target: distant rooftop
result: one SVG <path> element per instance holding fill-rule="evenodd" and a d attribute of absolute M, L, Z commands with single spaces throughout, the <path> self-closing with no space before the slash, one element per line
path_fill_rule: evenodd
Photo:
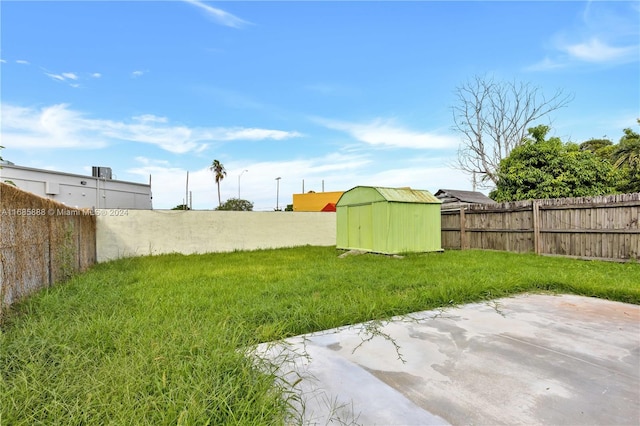
<path fill-rule="evenodd" d="M 496 202 L 485 195 L 479 192 L 475 191 L 455 190 L 449 189 L 440 189 L 435 193 L 435 197 L 439 199 L 444 203 L 469 203 L 488 204 Z"/>

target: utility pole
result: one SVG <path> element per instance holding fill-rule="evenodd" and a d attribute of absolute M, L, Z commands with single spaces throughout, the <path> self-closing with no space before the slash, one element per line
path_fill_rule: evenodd
<path fill-rule="evenodd" d="M 281 177 L 278 177 L 274 179 L 277 181 L 277 190 L 276 207 L 276 211 L 279 211 L 279 184 Z"/>
<path fill-rule="evenodd" d="M 184 203 L 184 210 L 187 210 L 188 203 L 189 187 L 189 171 L 187 171 L 186 180 L 185 198 Z"/>

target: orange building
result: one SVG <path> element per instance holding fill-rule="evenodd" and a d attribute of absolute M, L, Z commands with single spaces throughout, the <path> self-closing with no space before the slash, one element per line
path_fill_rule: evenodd
<path fill-rule="evenodd" d="M 298 211 L 317 212 L 326 211 L 335 212 L 336 210 L 335 206 L 342 195 L 344 191 L 322 192 L 310 192 L 301 194 L 293 194 L 293 211 Z"/>

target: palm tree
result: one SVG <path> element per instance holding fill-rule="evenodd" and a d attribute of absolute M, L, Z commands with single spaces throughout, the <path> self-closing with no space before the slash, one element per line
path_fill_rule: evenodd
<path fill-rule="evenodd" d="M 215 181 L 217 185 L 219 206 L 221 206 L 220 189 L 220 183 L 224 178 L 227 174 L 226 170 L 223 165 L 220 161 L 216 159 L 212 163 L 209 168 L 214 173 L 215 177 Z"/>
<path fill-rule="evenodd" d="M 625 134 L 621 139 L 616 149 L 613 154 L 613 159 L 615 160 L 614 167 L 619 168 L 627 165 L 631 170 L 636 170 L 640 169 L 640 135 L 629 128 L 623 130 Z"/>

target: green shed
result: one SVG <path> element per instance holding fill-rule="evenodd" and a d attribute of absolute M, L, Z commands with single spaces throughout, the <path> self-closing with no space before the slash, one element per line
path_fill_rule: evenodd
<path fill-rule="evenodd" d="M 345 192 L 336 204 L 337 224 L 337 248 L 360 250 L 388 254 L 441 251 L 441 201 L 433 196 L 429 191 L 406 188 L 394 188 L 358 186 Z"/>

